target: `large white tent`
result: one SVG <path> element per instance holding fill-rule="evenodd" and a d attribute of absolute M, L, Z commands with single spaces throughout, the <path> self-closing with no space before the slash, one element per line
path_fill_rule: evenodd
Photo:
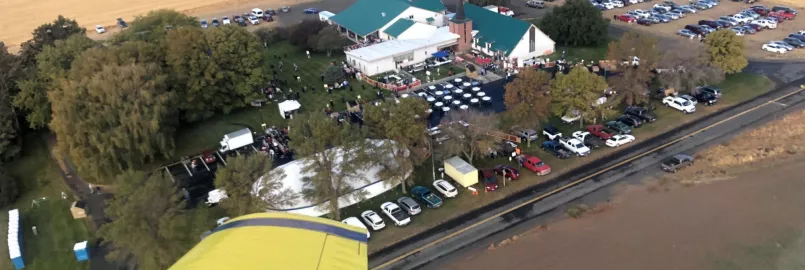
<path fill-rule="evenodd" d="M 286 115 L 290 115 L 294 113 L 297 110 L 301 108 L 301 104 L 298 101 L 294 100 L 287 100 L 282 102 L 278 105 L 280 113 L 283 118 L 286 118 Z"/>

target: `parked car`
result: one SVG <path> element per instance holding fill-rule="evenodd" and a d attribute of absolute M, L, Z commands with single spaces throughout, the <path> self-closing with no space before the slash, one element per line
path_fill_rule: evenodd
<path fill-rule="evenodd" d="M 663 170 L 674 173 L 683 168 L 689 166 L 693 164 L 694 158 L 691 156 L 683 154 L 678 154 L 662 162 L 661 166 Z"/>
<path fill-rule="evenodd" d="M 694 105 L 698 104 L 697 103 L 697 99 L 692 96 L 686 94 L 684 95 L 680 95 L 679 98 L 681 98 L 689 102 Z"/>
<path fill-rule="evenodd" d="M 775 53 L 782 54 L 787 53 L 785 52 L 789 51 L 781 46 L 774 44 L 769 43 L 762 45 L 762 50 Z"/>
<path fill-rule="evenodd" d="M 583 131 L 575 131 L 577 132 L 573 132 L 572 136 L 577 139 L 583 142 L 588 148 L 593 149 L 598 149 L 603 144 L 603 140 L 602 140 L 589 132 Z"/>
<path fill-rule="evenodd" d="M 735 27 L 737 28 L 730 28 L 729 30 L 735 33 L 736 36 L 743 36 L 745 35 L 745 31 L 743 29 L 739 28 Z"/>
<path fill-rule="evenodd" d="M 543 1 L 531 0 L 526 3 L 526 5 L 529 7 L 541 9 L 544 8 L 544 3 Z"/>
<path fill-rule="evenodd" d="M 781 11 L 785 11 L 790 13 L 797 14 L 797 11 L 791 8 L 782 6 L 775 6 L 770 10 L 773 12 Z"/>
<path fill-rule="evenodd" d="M 96 33 L 101 34 L 105 33 L 106 32 L 105 28 L 101 25 L 96 25 L 95 28 Z"/>
<path fill-rule="evenodd" d="M 777 27 L 777 23 L 768 19 L 759 19 L 751 22 L 752 24 L 756 24 L 761 26 L 765 28 L 772 29 L 776 29 Z"/>
<path fill-rule="evenodd" d="M 751 9 L 751 10 L 761 16 L 767 16 L 770 12 L 771 14 L 771 10 L 763 6 L 754 6 L 749 8 Z"/>
<path fill-rule="evenodd" d="M 562 119 L 560 119 L 563 123 L 570 124 L 581 119 L 581 116 L 578 110 L 572 110 L 569 112 L 560 118 Z"/>
<path fill-rule="evenodd" d="M 508 165 L 498 165 L 494 167 L 494 173 L 503 177 L 511 180 L 515 180 L 519 179 L 519 170 L 516 168 L 512 166 Z"/>
<path fill-rule="evenodd" d="M 570 152 L 565 149 L 556 141 L 546 141 L 541 144 L 541 148 L 547 152 L 548 152 L 561 159 L 569 158 L 570 156 Z"/>
<path fill-rule="evenodd" d="M 615 121 L 610 121 L 605 124 L 605 127 L 609 129 L 614 131 L 619 134 L 630 134 L 632 130 L 632 128 L 625 124 L 621 122 Z"/>
<path fill-rule="evenodd" d="M 708 92 L 712 94 L 718 98 L 721 98 L 722 94 L 722 92 L 720 88 L 713 86 L 708 85 L 704 86 L 698 87 L 696 89 L 697 92 Z"/>
<path fill-rule="evenodd" d="M 664 14 L 673 20 L 678 20 L 678 19 L 686 17 L 686 15 L 680 11 L 676 10 L 672 10 Z"/>
<path fill-rule="evenodd" d="M 691 5 L 681 5 L 683 6 L 679 6 L 678 9 L 679 10 L 685 13 L 692 14 L 693 14 L 697 13 L 699 9 Z"/>
<path fill-rule="evenodd" d="M 626 144 L 635 140 L 635 137 L 631 135 L 625 134 L 617 134 L 619 135 L 615 135 L 607 140 L 605 142 L 607 146 L 614 147 L 618 147 L 622 145 Z"/>
<path fill-rule="evenodd" d="M 206 29 L 207 27 L 208 29 L 208 23 L 206 19 L 202 19 L 200 22 L 201 27 Z"/>
<path fill-rule="evenodd" d="M 757 19 L 762 16 L 761 15 L 751 9 L 748 9 L 744 10 L 739 13 L 738 14 L 742 15 L 750 19 L 750 21 L 756 19 Z"/>
<path fill-rule="evenodd" d="M 342 219 L 342 223 L 349 225 L 367 230 L 367 238 L 370 238 L 370 234 L 368 229 L 365 224 L 362 223 L 358 218 L 354 217 L 349 217 L 343 220 Z"/>
<path fill-rule="evenodd" d="M 479 174 L 479 177 L 484 186 L 487 192 L 488 191 L 494 191 L 498 189 L 498 181 L 493 169 L 482 169 Z"/>
<path fill-rule="evenodd" d="M 698 35 L 704 35 L 708 33 L 705 29 L 700 26 L 702 25 L 686 25 L 684 29 L 680 30 L 680 32 L 683 30 L 688 30 L 686 31 L 692 32 L 694 37 Z"/>
<path fill-rule="evenodd" d="M 622 115 L 615 120 L 633 128 L 637 128 L 641 126 L 642 125 L 642 121 L 638 118 L 630 115 Z"/>
<path fill-rule="evenodd" d="M 253 25 L 256 25 L 260 23 L 260 21 L 257 17 L 253 15 L 249 15 L 248 18 L 249 23 Z"/>
<path fill-rule="evenodd" d="M 542 133 L 550 140 L 555 140 L 563 136 L 562 135 L 562 134 L 556 127 L 549 125 L 544 128 L 543 129 Z"/>
<path fill-rule="evenodd" d="M 746 25 L 742 25 L 742 26 L 737 27 L 744 31 L 745 34 L 754 34 L 758 31 L 751 27 Z"/>
<path fill-rule="evenodd" d="M 128 24 L 121 18 L 117 18 L 117 25 L 121 27 L 122 28 L 127 28 L 128 26 Z"/>
<path fill-rule="evenodd" d="M 438 208 L 443 204 L 443 200 L 435 194 L 431 192 L 428 188 L 420 186 L 416 186 L 411 189 L 411 193 L 414 197 L 422 202 L 429 208 Z"/>
<path fill-rule="evenodd" d="M 708 20 L 701 20 L 697 23 L 700 25 L 705 25 L 718 29 L 722 28 L 721 24 L 717 23 L 716 21 Z"/>
<path fill-rule="evenodd" d="M 654 19 L 653 23 L 668 23 L 673 20 L 668 16 L 661 14 L 656 14 L 658 15 L 654 15 L 648 19 Z"/>
<path fill-rule="evenodd" d="M 617 19 L 624 22 L 632 22 L 632 23 L 636 21 L 637 20 L 634 16 L 627 14 L 623 14 L 621 15 L 617 15 Z"/>
<path fill-rule="evenodd" d="M 303 10 L 303 13 L 308 14 L 318 14 L 319 12 L 319 10 L 315 8 L 307 8 Z"/>
<path fill-rule="evenodd" d="M 791 34 L 787 37 L 792 38 L 794 38 L 799 40 L 805 42 L 805 35 L 798 34 L 794 33 L 795 34 Z"/>
<path fill-rule="evenodd" d="M 421 208 L 418 203 L 411 198 L 409 197 L 404 196 L 397 199 L 397 204 L 410 215 L 413 216 L 418 214 L 421 212 Z"/>
<path fill-rule="evenodd" d="M 661 4 L 656 4 L 652 7 L 655 8 L 659 8 L 665 10 L 666 12 L 672 10 L 673 8 L 672 6 L 665 3 L 659 3 Z"/>
<path fill-rule="evenodd" d="M 741 24 L 747 23 L 754 19 L 755 18 L 752 18 L 742 14 L 735 14 L 737 15 L 733 15 L 732 18 L 733 19 L 737 22 Z"/>
<path fill-rule="evenodd" d="M 782 10 L 778 10 L 780 11 L 775 11 L 771 12 L 768 16 L 771 17 L 771 16 L 784 19 L 787 20 L 791 20 L 795 18 L 797 14 L 789 12 Z"/>
<path fill-rule="evenodd" d="M 571 137 L 565 137 L 559 139 L 559 143 L 560 143 L 562 147 L 579 156 L 585 156 L 590 155 L 591 149 L 584 144 L 581 140 Z"/>
<path fill-rule="evenodd" d="M 759 32 L 763 30 L 763 27 L 757 24 L 751 23 L 747 23 L 749 24 L 745 24 L 745 27 L 749 27 L 753 28 L 756 32 Z"/>
<path fill-rule="evenodd" d="M 596 136 L 604 140 L 606 140 L 612 137 L 615 133 L 615 132 L 610 130 L 606 128 L 602 125 L 591 125 L 587 127 L 587 131 Z"/>
<path fill-rule="evenodd" d="M 217 18 L 213 18 L 211 22 L 212 24 L 212 26 L 217 27 L 221 26 L 220 25 L 220 23 L 218 19 Z"/>
<path fill-rule="evenodd" d="M 551 171 L 551 167 L 543 162 L 542 160 L 534 156 L 520 155 L 520 161 L 521 165 L 527 169 L 530 170 L 538 175 L 548 175 Z"/>
<path fill-rule="evenodd" d="M 740 22 L 731 16 L 722 16 L 718 18 L 718 20 L 722 20 L 727 22 L 731 24 L 731 26 L 736 26 L 742 23 Z"/>
<path fill-rule="evenodd" d="M 713 105 L 717 103 L 718 99 L 716 96 L 709 92 L 701 91 L 700 91 L 694 95 L 695 101 L 696 99 L 698 104 L 699 103 L 704 104 L 709 106 Z"/>
<path fill-rule="evenodd" d="M 701 25 L 700 27 L 702 28 L 704 32 L 703 35 L 705 35 L 716 31 L 717 29 L 708 25 Z"/>
<path fill-rule="evenodd" d="M 630 106 L 625 109 L 625 114 L 635 116 L 641 119 L 645 122 L 653 122 L 657 119 L 656 115 L 648 111 L 648 109 L 644 107 L 638 106 Z"/>
<path fill-rule="evenodd" d="M 411 219 L 399 206 L 392 202 L 386 202 L 381 205 L 381 209 L 384 214 L 395 223 L 396 226 L 404 226 L 410 223 Z"/>
<path fill-rule="evenodd" d="M 288 6 L 284 6 L 280 8 L 280 11 L 283 13 L 287 13 L 291 11 L 291 8 Z"/>
<path fill-rule="evenodd" d="M 670 96 L 663 98 L 662 103 L 668 107 L 674 108 L 687 114 L 692 113 L 696 111 L 695 106 L 689 101 L 679 97 Z"/>
<path fill-rule="evenodd" d="M 227 25 L 231 24 L 231 20 L 227 16 L 223 16 L 222 19 L 222 23 L 223 25 Z"/>
<path fill-rule="evenodd" d="M 649 26 L 653 24 L 652 20 L 649 18 L 641 18 L 636 21 L 636 23 L 640 25 Z"/>
<path fill-rule="evenodd" d="M 793 47 L 800 48 L 805 48 L 805 42 L 802 41 L 798 39 L 789 37 L 787 37 L 782 40 Z"/>
<path fill-rule="evenodd" d="M 381 229 L 385 228 L 385 224 L 383 220 L 377 213 L 372 210 L 367 210 L 363 212 L 362 211 L 361 217 L 365 223 L 375 231 L 381 230 Z"/>
<path fill-rule="evenodd" d="M 682 29 L 677 32 L 678 35 L 689 38 L 692 38 L 697 36 L 697 33 L 695 33 L 687 29 Z"/>
<path fill-rule="evenodd" d="M 453 185 L 446 181 L 441 179 L 433 182 L 433 184 L 434 188 L 447 198 L 452 198 L 457 196 L 458 195 L 458 191 Z"/>
<path fill-rule="evenodd" d="M 269 8 L 264 10 L 264 14 L 268 15 L 273 16 L 277 15 L 276 11 L 272 8 Z"/>
<path fill-rule="evenodd" d="M 795 47 L 789 44 L 784 41 L 770 41 L 769 44 L 774 44 L 782 47 L 789 51 L 790 51 L 796 48 Z"/>
<path fill-rule="evenodd" d="M 522 141 L 528 141 L 526 140 L 536 141 L 539 139 L 538 134 L 535 130 L 531 129 L 515 127 L 512 130 L 514 134 L 520 137 Z"/>

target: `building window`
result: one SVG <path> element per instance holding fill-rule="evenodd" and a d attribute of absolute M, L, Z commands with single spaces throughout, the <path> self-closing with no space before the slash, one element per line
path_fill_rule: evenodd
<path fill-rule="evenodd" d="M 535 27 L 532 26 L 529 30 L 529 51 L 530 53 L 535 51 L 536 50 L 535 33 Z"/>
<path fill-rule="evenodd" d="M 410 15 L 409 18 L 409 19 L 413 20 L 414 19 L 414 15 Z"/>

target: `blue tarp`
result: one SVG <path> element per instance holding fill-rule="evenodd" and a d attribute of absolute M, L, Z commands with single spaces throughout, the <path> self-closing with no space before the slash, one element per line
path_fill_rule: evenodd
<path fill-rule="evenodd" d="M 445 51 L 439 51 L 437 52 L 432 54 L 432 56 L 436 57 L 437 58 L 447 57 L 448 55 L 449 54 Z"/>

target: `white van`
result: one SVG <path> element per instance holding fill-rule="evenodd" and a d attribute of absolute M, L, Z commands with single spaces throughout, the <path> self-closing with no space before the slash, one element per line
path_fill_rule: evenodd
<path fill-rule="evenodd" d="M 251 12 L 251 15 L 253 15 L 257 17 L 258 18 L 263 18 L 264 14 L 263 10 L 262 10 L 258 8 L 253 8 Z"/>

